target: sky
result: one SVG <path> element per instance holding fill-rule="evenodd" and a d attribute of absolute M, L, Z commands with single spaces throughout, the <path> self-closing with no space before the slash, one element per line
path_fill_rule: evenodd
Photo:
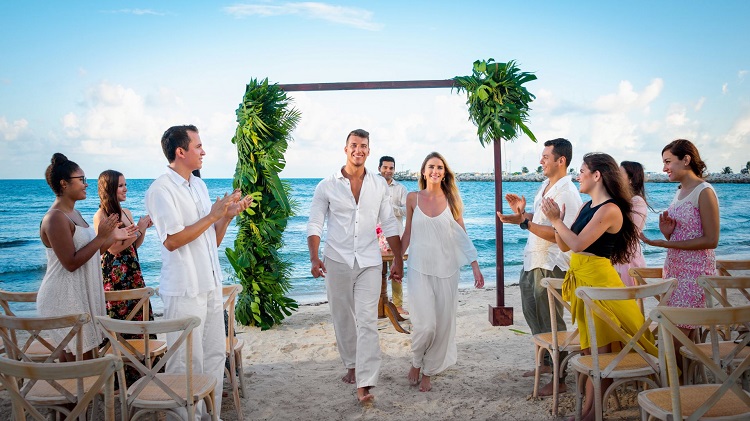
<path fill-rule="evenodd" d="M 202 173 L 205 178 L 232 178 L 237 159 L 231 139 L 237 127 L 235 112 L 249 80 L 268 78 L 271 84 L 446 79 L 470 74 L 475 59 L 516 60 L 522 71 L 533 72 L 539 79 L 525 85 L 537 98 L 532 102 L 528 125 L 540 141 L 564 136 L 574 144 L 572 167 L 578 169 L 584 152 L 607 152 L 617 160 L 641 161 L 647 171 L 661 172 L 661 148 L 675 138 L 687 138 L 696 144 L 712 173 L 729 166 L 736 173 L 750 160 L 747 146 L 750 141 L 750 1 L 553 1 L 349 1 L 305 2 L 266 0 L 242 1 L 6 1 L 0 2 L 0 179 L 41 179 L 54 152 L 61 152 L 80 165 L 90 179 L 107 169 L 116 169 L 129 178 L 154 178 L 165 171 L 166 161 L 160 147 L 161 134 L 171 125 L 194 124 L 199 128 L 206 152 Z M 288 149 L 283 178 L 326 177 L 345 164 L 344 146 L 347 132 L 360 127 L 371 132 L 368 169 L 376 171 L 380 155 L 393 155 L 398 171 L 417 171 L 428 152 L 439 151 L 455 172 L 491 172 L 493 167 L 493 149 L 480 146 L 474 125 L 468 119 L 465 94 L 446 88 L 438 89 L 288 93 L 302 117 Z M 523 136 L 502 145 L 502 163 L 505 171 L 536 170 L 543 146 Z"/>

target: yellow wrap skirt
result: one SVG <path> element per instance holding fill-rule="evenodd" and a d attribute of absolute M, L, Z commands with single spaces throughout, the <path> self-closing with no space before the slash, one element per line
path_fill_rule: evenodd
<path fill-rule="evenodd" d="M 579 328 L 581 349 L 586 349 L 591 346 L 585 314 L 585 306 L 583 300 L 575 296 L 575 290 L 579 287 L 616 287 L 621 288 L 626 287 L 608 258 L 572 253 L 570 264 L 570 268 L 566 274 L 562 289 L 562 298 L 571 303 L 571 311 L 573 319 Z M 645 320 L 635 300 L 618 300 L 616 301 L 598 301 L 598 303 L 618 326 L 630 335 L 635 335 L 643 324 Z M 622 342 L 621 337 L 611 328 L 594 314 L 594 320 L 597 342 L 596 347 L 602 347 L 614 342 Z M 645 351 L 654 356 L 658 355 L 653 335 L 647 330 L 638 342 Z"/>

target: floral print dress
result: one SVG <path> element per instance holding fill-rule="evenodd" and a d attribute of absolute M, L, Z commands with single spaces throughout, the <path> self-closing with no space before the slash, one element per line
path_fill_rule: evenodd
<path fill-rule="evenodd" d="M 143 278 L 135 247 L 132 245 L 115 255 L 107 251 L 102 255 L 101 264 L 104 287 L 104 291 L 116 291 L 142 288 L 146 286 Z M 126 301 L 107 301 L 106 306 L 109 317 L 116 319 L 125 319 L 139 301 L 135 300 L 128 300 Z M 142 312 L 134 316 L 133 320 L 139 321 L 143 320 Z M 150 305 L 149 310 L 148 320 L 153 320 L 153 314 Z"/>
<path fill-rule="evenodd" d="M 693 250 L 685 250 L 668 248 L 663 270 L 664 278 L 677 278 L 678 286 L 667 305 L 674 307 L 693 308 L 705 308 L 705 297 L 703 289 L 695 282 L 699 276 L 715 274 L 715 249 Z M 679 241 L 693 239 L 703 235 L 703 230 L 698 202 L 700 194 L 705 188 L 714 189 L 709 183 L 704 182 L 694 188 L 686 197 L 679 199 L 679 189 L 668 209 L 668 214 L 677 221 L 676 226 L 669 241 Z"/>

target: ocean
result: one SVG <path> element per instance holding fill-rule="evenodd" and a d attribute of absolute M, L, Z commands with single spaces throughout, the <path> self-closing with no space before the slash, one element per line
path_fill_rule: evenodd
<path fill-rule="evenodd" d="M 54 199 L 54 195 L 44 180 L 0 180 L 0 214 L 4 226 L 0 233 L 0 288 L 13 291 L 33 291 L 38 289 L 45 272 L 46 260 L 44 247 L 39 238 L 39 223 Z M 298 204 L 296 216 L 291 218 L 284 234 L 284 245 L 280 254 L 293 263 L 290 296 L 302 304 L 325 301 L 325 286 L 322 278 L 315 279 L 311 277 L 306 239 L 306 226 L 311 199 L 318 179 L 288 179 L 292 189 L 292 197 Z M 493 182 L 460 182 L 459 187 L 465 205 L 464 218 L 467 231 L 478 251 L 479 263 L 488 287 L 496 285 Z M 746 229 L 750 221 L 750 184 L 715 184 L 721 211 L 721 235 L 716 257 L 731 259 L 750 258 L 750 230 Z M 522 253 L 528 234 L 515 226 L 504 226 L 504 281 L 506 285 L 517 283 L 522 264 Z M 140 261 L 147 286 L 157 287 L 159 282 L 160 256 L 158 239 L 152 227 L 139 251 Z M 128 197 L 123 206 L 129 208 L 136 219 L 144 213 L 144 195 L 152 179 L 128 179 Z M 676 183 L 646 183 L 648 201 L 656 211 L 661 211 L 667 208 L 675 192 Z M 90 181 L 87 200 L 78 202 L 77 208 L 90 224 L 99 204 L 95 179 Z M 530 207 L 539 184 L 535 182 L 504 182 L 503 192 L 525 195 Z M 225 272 L 225 283 L 233 283 L 229 263 L 222 250 L 233 247 L 237 226 L 232 223 L 221 245 L 220 259 Z M 205 179 L 211 198 L 231 191 L 232 179 Z M 665 249 L 643 246 L 648 266 L 661 266 L 665 256 Z M 648 216 L 646 236 L 660 239 L 657 214 L 653 213 Z M 466 266 L 461 272 L 460 288 L 472 288 L 473 279 L 470 267 Z M 416 181 L 403 182 L 409 191 L 416 190 Z M 154 300 L 153 307 L 160 312 L 161 300 Z M 19 311 L 33 313 L 35 309 L 21 307 Z M 589 199 L 583 194 L 584 202 Z"/>

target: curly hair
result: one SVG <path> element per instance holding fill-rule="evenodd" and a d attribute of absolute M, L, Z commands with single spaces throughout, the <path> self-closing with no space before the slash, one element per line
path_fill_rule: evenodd
<path fill-rule="evenodd" d="M 106 216 L 113 215 L 111 214 L 121 215 L 121 206 L 117 197 L 117 192 L 119 183 L 119 179 L 123 174 L 114 170 L 105 170 L 99 175 L 98 182 L 98 193 L 100 200 L 100 207 Z"/>

